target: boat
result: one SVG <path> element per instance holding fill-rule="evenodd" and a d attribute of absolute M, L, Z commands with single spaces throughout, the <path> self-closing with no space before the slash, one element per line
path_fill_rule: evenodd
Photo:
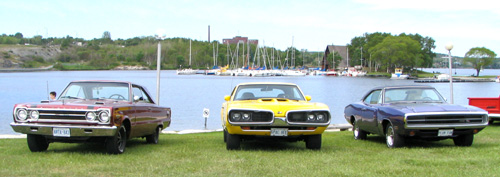
<path fill-rule="evenodd" d="M 327 76 L 338 76 L 338 72 L 333 69 L 331 69 L 325 72 L 326 77 Z"/>
<path fill-rule="evenodd" d="M 190 50 L 189 57 L 189 67 L 186 69 L 181 69 L 177 70 L 177 75 L 186 75 L 197 74 L 198 72 L 198 70 L 193 70 L 191 67 L 191 57 L 192 59 L 191 50 L 191 40 L 190 42 L 190 48 L 189 52 Z M 202 74 L 201 72 L 200 74 Z"/>
<path fill-rule="evenodd" d="M 395 71 L 395 73 L 392 73 L 391 78 L 392 79 L 408 79 L 409 75 L 407 75 L 403 74 L 403 69 L 401 68 L 396 68 Z"/>
<path fill-rule="evenodd" d="M 495 82 L 500 83 L 500 76 L 497 76 L 495 80 Z"/>

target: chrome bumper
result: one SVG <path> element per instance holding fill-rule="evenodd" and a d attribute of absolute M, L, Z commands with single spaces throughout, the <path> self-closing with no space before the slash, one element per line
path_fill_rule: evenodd
<path fill-rule="evenodd" d="M 26 134 L 32 134 L 52 136 L 53 134 L 53 128 L 70 128 L 70 137 L 87 137 L 108 136 L 114 136 L 117 131 L 117 127 L 113 126 L 96 125 L 94 126 L 70 125 L 49 125 L 45 124 L 27 123 L 19 123 L 11 122 L 11 126 L 15 132 Z"/>

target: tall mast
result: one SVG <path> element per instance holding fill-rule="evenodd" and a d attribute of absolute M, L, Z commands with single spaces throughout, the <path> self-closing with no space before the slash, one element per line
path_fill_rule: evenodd
<path fill-rule="evenodd" d="M 192 42 L 191 44 L 192 40 L 190 38 L 190 48 L 189 53 L 190 51 L 189 56 L 189 66 L 191 69 L 191 57 L 192 57 L 191 53 L 192 47 Z"/>

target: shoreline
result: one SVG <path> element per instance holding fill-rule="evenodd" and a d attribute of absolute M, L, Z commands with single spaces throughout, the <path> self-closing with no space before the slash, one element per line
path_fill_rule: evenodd
<path fill-rule="evenodd" d="M 165 134 L 178 134 L 180 135 L 185 134 L 204 133 L 217 132 L 221 132 L 224 130 L 220 129 L 211 130 L 205 129 L 187 129 L 189 130 L 173 131 L 168 131 L 164 130 L 160 133 Z M 351 131 L 352 129 L 352 125 L 348 124 L 330 124 L 325 131 L 326 132 L 332 132 L 347 131 Z M 17 135 L 11 134 L 3 134 L 5 135 L 0 135 L 0 139 L 22 139 L 27 137 L 26 134 L 15 134 Z"/>

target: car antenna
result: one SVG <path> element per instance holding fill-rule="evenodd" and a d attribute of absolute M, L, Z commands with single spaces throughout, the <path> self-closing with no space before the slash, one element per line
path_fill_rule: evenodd
<path fill-rule="evenodd" d="M 46 81 L 46 84 L 47 88 L 46 86 L 47 92 L 47 100 L 50 100 L 50 96 L 49 87 L 48 81 Z"/>

